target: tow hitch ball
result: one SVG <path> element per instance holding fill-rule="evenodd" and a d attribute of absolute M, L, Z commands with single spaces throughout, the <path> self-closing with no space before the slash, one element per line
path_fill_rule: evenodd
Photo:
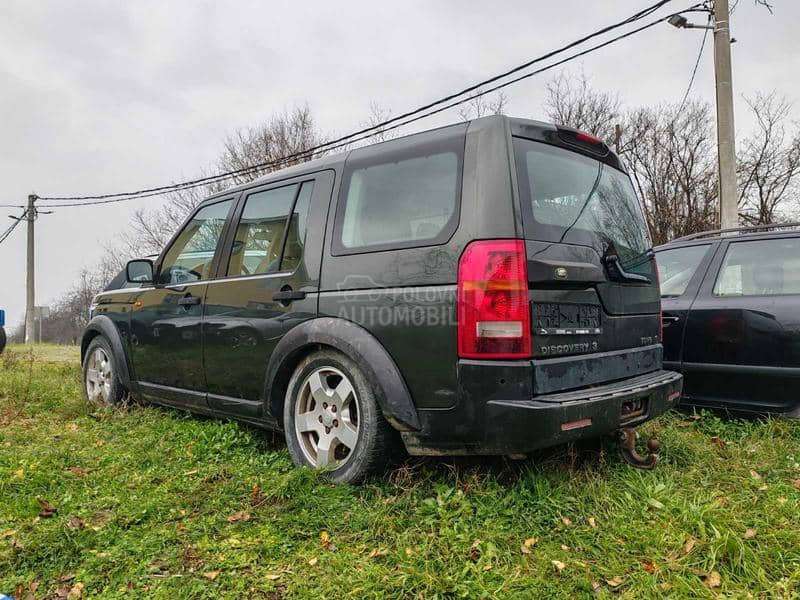
<path fill-rule="evenodd" d="M 620 436 L 620 446 L 623 458 L 630 465 L 636 468 L 649 470 L 654 468 L 658 461 L 658 452 L 660 448 L 660 442 L 656 439 L 650 439 L 647 443 L 649 453 L 645 456 L 640 455 L 636 449 L 636 431 L 630 427 L 626 427 L 619 430 Z"/>

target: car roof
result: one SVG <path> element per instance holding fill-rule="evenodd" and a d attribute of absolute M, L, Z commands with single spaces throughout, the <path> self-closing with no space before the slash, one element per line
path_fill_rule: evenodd
<path fill-rule="evenodd" d="M 656 252 L 679 247 L 714 244 L 726 241 L 746 239 L 747 240 L 757 240 L 784 237 L 800 237 L 800 223 L 794 222 L 782 224 L 760 225 L 720 230 L 711 230 L 685 236 L 653 248 Z M 765 229 L 772 229 L 766 232 Z"/>
<path fill-rule="evenodd" d="M 490 115 L 485 117 L 450 124 L 363 146 L 334 154 L 327 155 L 305 162 L 271 172 L 251 181 L 228 188 L 205 199 L 202 204 L 217 200 L 222 197 L 261 185 L 327 169 L 335 169 L 343 165 L 352 151 L 362 151 L 368 148 L 377 148 L 384 144 L 418 136 L 423 138 L 429 134 L 444 129 L 466 125 L 469 130 L 485 127 L 500 127 L 507 128 L 511 135 L 533 139 L 554 145 L 558 145 L 581 153 L 611 165 L 624 172 L 626 171 L 616 154 L 603 143 L 604 153 L 601 157 L 584 151 L 580 148 L 571 146 L 558 138 L 558 131 L 578 131 L 568 127 L 564 127 L 541 121 L 500 115 Z"/>

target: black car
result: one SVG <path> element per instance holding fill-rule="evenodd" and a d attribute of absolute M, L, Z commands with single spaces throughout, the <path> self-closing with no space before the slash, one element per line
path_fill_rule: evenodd
<path fill-rule="evenodd" d="M 800 416 L 800 232 L 795 224 L 708 232 L 685 237 L 656 249 L 661 278 L 663 317 L 664 362 L 666 367 L 684 373 L 683 403 L 739 413 L 772 413 Z"/>
<path fill-rule="evenodd" d="M 157 259 L 130 261 L 126 277 L 140 285 L 99 294 L 81 348 L 87 397 L 115 404 L 127 391 L 139 398 L 285 430 L 289 451 L 296 463 L 329 468 L 334 481 L 357 481 L 386 463 L 401 443 L 412 454 L 516 454 L 634 426 L 666 411 L 680 397 L 681 375 L 662 370 L 659 285 L 645 222 L 630 179 L 607 145 L 587 134 L 532 121 L 494 116 L 413 135 L 301 164 L 203 201 Z"/>

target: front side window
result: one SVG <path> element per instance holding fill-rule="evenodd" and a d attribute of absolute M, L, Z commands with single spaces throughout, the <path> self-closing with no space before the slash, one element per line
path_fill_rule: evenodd
<path fill-rule="evenodd" d="M 244 209 L 237 228 L 228 268 L 228 276 L 263 274 L 294 269 L 299 264 L 305 239 L 305 232 L 308 208 L 314 183 L 310 181 L 254 193 L 247 197 Z M 287 220 L 289 223 L 288 235 L 285 236 Z"/>
<path fill-rule="evenodd" d="M 800 294 L 800 238 L 782 238 L 776 239 L 734 242 L 729 245 L 714 287 L 714 294 L 718 296 L 770 296 L 788 294 Z"/>
<path fill-rule="evenodd" d="M 421 148 L 400 156 L 387 157 L 364 164 L 349 165 L 345 172 L 340 197 L 345 205 L 336 216 L 335 245 L 345 253 L 356 249 L 373 250 L 431 245 L 444 242 L 452 232 L 457 221 L 460 184 L 462 138 L 454 143 L 450 141 L 437 147 Z"/>
<path fill-rule="evenodd" d="M 207 279 L 211 276 L 211 271 L 215 254 L 225 222 L 233 201 L 228 200 L 209 205 L 199 210 L 187 224 L 166 252 L 159 271 L 158 283 L 166 285 L 189 283 Z"/>
<path fill-rule="evenodd" d="M 693 246 L 671 249 L 657 252 L 657 262 L 659 270 L 661 293 L 661 297 L 677 297 L 682 295 L 686 290 L 694 274 L 708 251 L 710 245 L 703 245 Z"/>
<path fill-rule="evenodd" d="M 522 138 L 514 138 L 517 169 L 526 238 L 557 243 L 572 243 L 593 246 L 601 256 L 615 253 L 625 266 L 637 264 L 651 245 L 643 213 L 630 180 L 626 174 L 597 160 L 569 150 Z"/>

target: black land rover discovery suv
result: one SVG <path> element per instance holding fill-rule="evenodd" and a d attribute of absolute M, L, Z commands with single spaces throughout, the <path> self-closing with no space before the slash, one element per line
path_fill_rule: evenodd
<path fill-rule="evenodd" d="M 155 261 L 139 260 L 128 263 L 127 278 L 138 286 L 99 293 L 81 347 L 86 395 L 93 400 L 116 404 L 128 393 L 141 399 L 282 429 L 295 462 L 329 469 L 334 481 L 353 482 L 384 465 L 401 441 L 410 454 L 516 454 L 634 426 L 668 410 L 680 396 L 682 376 L 662 369 L 658 278 L 645 222 L 631 182 L 615 155 L 601 141 L 586 134 L 533 121 L 494 116 L 413 135 L 294 166 L 204 200 Z"/>

